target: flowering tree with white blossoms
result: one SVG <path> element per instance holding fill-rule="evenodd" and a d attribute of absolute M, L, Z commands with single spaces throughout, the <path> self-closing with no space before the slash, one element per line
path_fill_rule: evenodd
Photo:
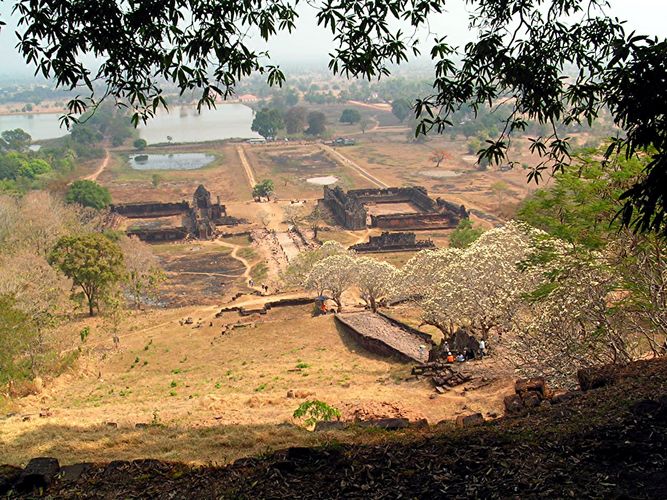
<path fill-rule="evenodd" d="M 341 299 L 342 293 L 355 283 L 357 271 L 354 258 L 348 255 L 334 255 L 325 258 L 316 263 L 312 268 L 304 284 L 305 289 L 315 291 L 320 295 L 328 291 L 340 311 L 342 307 Z"/>
<path fill-rule="evenodd" d="M 326 241 L 323 245 L 316 249 L 299 253 L 292 261 L 282 277 L 288 283 L 292 285 L 303 285 L 308 277 L 315 264 L 328 257 L 336 255 L 350 255 L 350 252 L 341 243 L 332 240 Z"/>
<path fill-rule="evenodd" d="M 462 250 L 451 248 L 421 251 L 408 260 L 395 277 L 391 294 L 391 301 L 398 301 L 407 299 L 420 300 L 437 285 L 441 278 L 439 275 L 453 262 L 460 258 Z"/>
<path fill-rule="evenodd" d="M 393 283 L 398 272 L 394 266 L 386 262 L 367 257 L 357 258 L 355 264 L 356 272 L 356 277 L 355 281 L 359 289 L 362 298 L 366 304 L 373 312 L 377 312 L 377 304 L 382 300 L 391 292 Z"/>
<path fill-rule="evenodd" d="M 560 252 L 550 264 L 551 271 L 540 285 L 530 294 L 531 300 L 527 301 L 527 313 L 515 315 L 515 335 L 509 338 L 509 360 L 526 376 L 540 375 L 546 377 L 556 386 L 573 386 L 577 369 L 598 365 L 629 362 L 632 358 L 635 346 L 627 328 L 627 313 L 619 305 L 626 292 L 619 289 L 618 276 L 599 259 L 584 259 L 567 252 Z"/>
<path fill-rule="evenodd" d="M 520 263 L 530 256 L 535 241 L 544 234 L 524 224 L 512 221 L 503 226 L 486 232 L 470 246 L 464 250 L 451 249 L 424 253 L 404 267 L 405 281 L 423 312 L 422 321 L 437 327 L 446 335 L 451 335 L 458 326 L 468 327 L 484 339 L 492 328 L 508 328 L 522 295 L 537 285 L 541 271 L 521 269 Z M 398 282 L 395 287 L 402 286 Z"/>

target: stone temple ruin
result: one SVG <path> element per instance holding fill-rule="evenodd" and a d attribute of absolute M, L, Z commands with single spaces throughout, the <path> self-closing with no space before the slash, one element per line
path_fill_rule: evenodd
<path fill-rule="evenodd" d="M 167 227 L 133 227 L 127 230 L 128 236 L 135 236 L 145 241 L 168 241 L 182 239 L 188 236 L 199 239 L 211 239 L 214 235 L 218 225 L 235 225 L 239 223 L 238 219 L 227 215 L 226 207 L 220 203 L 220 197 L 214 204 L 211 199 L 211 194 L 203 185 L 199 185 L 195 191 L 191 203 L 186 201 L 165 203 L 157 202 L 133 203 L 111 205 L 111 212 L 130 219 L 157 219 L 177 216 L 181 216 L 182 225 Z"/>
<path fill-rule="evenodd" d="M 425 188 L 420 186 L 376 189 L 358 189 L 346 191 L 337 186 L 333 188 L 325 187 L 322 202 L 332 213 L 336 220 L 345 228 L 351 230 L 360 230 L 370 227 L 399 230 L 444 229 L 456 227 L 461 219 L 467 218 L 469 214 L 463 205 L 457 205 L 440 198 L 434 199 L 430 198 Z M 390 213 L 372 213 L 374 208 L 384 205 L 390 209 Z M 407 207 L 408 209 L 392 211 L 390 205 Z"/>
<path fill-rule="evenodd" d="M 413 251 L 435 248 L 435 245 L 431 239 L 421 240 L 417 240 L 414 232 L 398 232 L 396 233 L 384 232 L 379 236 L 370 236 L 368 242 L 352 245 L 349 249 L 359 253 L 375 253 L 390 252 Z"/>

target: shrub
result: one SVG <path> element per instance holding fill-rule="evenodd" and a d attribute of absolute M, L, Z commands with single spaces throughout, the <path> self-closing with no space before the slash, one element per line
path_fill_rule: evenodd
<path fill-rule="evenodd" d="M 303 402 L 294 412 L 293 417 L 297 419 L 304 419 L 304 423 L 308 426 L 314 426 L 319 421 L 330 421 L 335 417 L 338 421 L 342 415 L 339 410 L 319 400 Z"/>

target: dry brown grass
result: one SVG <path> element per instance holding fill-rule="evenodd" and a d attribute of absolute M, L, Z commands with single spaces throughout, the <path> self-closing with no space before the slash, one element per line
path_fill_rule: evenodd
<path fill-rule="evenodd" d="M 501 383 L 476 391 L 457 390 L 430 400 L 433 391 L 426 381 L 404 381 L 410 366 L 367 353 L 336 327 L 332 317 L 310 318 L 310 306 L 271 311 L 262 321 L 220 337 L 221 325 L 249 320 L 232 313 L 214 319 L 215 307 L 193 307 L 138 314 L 128 319 L 128 329 L 121 336 L 121 349 L 117 352 L 99 320 L 92 323 L 92 332 L 79 369 L 54 380 L 41 395 L 19 400 L 19 416 L 0 422 L 0 443 L 5 461 L 20 464 L 34 455 L 55 455 L 66 462 L 137 457 L 149 457 L 200 462 L 223 462 L 271 448 L 316 442 L 325 438 L 280 424 L 291 422 L 291 415 L 301 402 L 315 398 L 344 409 L 344 416 L 356 408 L 372 406 L 385 407 L 412 419 L 427 417 L 432 423 L 467 411 L 498 411 L 507 384 Z M 164 427 L 134 429 L 135 423 L 150 423 L 155 413 Z M 200 328 L 179 324 L 179 319 L 189 316 L 205 325 Z M 42 408 L 49 408 L 52 416 L 40 419 L 37 415 Z M 106 428 L 104 422 L 117 422 L 119 429 Z M 30 421 L 22 422 L 21 415 L 32 415 Z M 296 392 L 296 398 L 287 397 L 288 389 Z"/>

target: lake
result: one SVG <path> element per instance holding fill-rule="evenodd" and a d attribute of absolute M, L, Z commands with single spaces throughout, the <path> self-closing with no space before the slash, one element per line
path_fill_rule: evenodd
<path fill-rule="evenodd" d="M 174 154 L 142 154 L 130 156 L 129 161 L 131 168 L 138 170 L 189 170 L 201 168 L 211 163 L 215 158 L 214 156 L 202 153 L 178 153 Z"/>
<path fill-rule="evenodd" d="M 0 132 L 19 128 L 30 134 L 33 140 L 40 140 L 57 138 L 65 135 L 69 132 L 64 128 L 61 129 L 59 121 L 60 113 L 43 113 L 41 114 L 28 114 L 0 115 Z"/>
<path fill-rule="evenodd" d="M 253 113 L 252 109 L 242 104 L 221 104 L 215 109 L 202 109 L 202 113 L 198 115 L 196 108 L 191 106 L 174 106 L 169 108 L 169 112 L 162 110 L 145 126 L 139 125 L 139 135 L 151 144 L 168 142 L 168 136 L 172 138 L 172 142 L 199 142 L 235 138 L 260 138 L 260 135 L 250 130 L 253 119 Z"/>
<path fill-rule="evenodd" d="M 169 142 L 168 136 L 172 138 L 172 142 L 183 142 L 187 143 L 219 140 L 233 138 L 260 138 L 259 134 L 250 130 L 253 119 L 253 110 L 241 103 L 220 104 L 216 109 L 203 109 L 200 115 L 193 106 L 171 106 L 169 112 L 162 110 L 146 125 L 139 125 L 139 134 L 150 144 Z M 21 128 L 30 134 L 34 140 L 41 140 L 55 138 L 66 135 L 67 131 L 59 127 L 60 113 L 45 113 L 43 114 L 21 114 L 0 116 L 0 131 Z"/>

